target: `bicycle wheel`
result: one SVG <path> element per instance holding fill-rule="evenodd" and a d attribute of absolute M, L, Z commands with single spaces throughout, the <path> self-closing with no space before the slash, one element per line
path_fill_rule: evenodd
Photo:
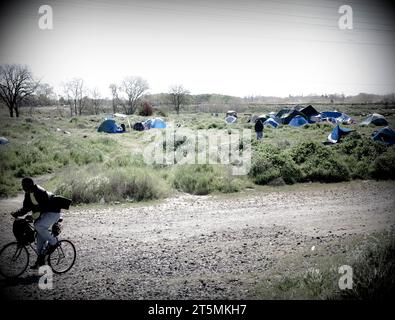
<path fill-rule="evenodd" d="M 0 252 L 0 273 L 3 277 L 8 278 L 14 278 L 18 277 L 25 272 L 28 266 L 29 262 L 29 253 L 26 247 L 17 243 L 18 242 L 12 242 L 3 247 Z"/>
<path fill-rule="evenodd" d="M 67 240 L 60 240 L 57 248 L 48 257 L 48 265 L 52 268 L 53 272 L 57 274 L 61 274 L 66 272 L 70 270 L 74 264 L 76 259 L 76 251 L 75 247 L 71 241 Z"/>

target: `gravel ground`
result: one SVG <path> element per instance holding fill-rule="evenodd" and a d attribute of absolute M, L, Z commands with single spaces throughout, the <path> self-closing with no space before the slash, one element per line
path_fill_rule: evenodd
<path fill-rule="evenodd" d="M 0 280 L 3 293 L 10 297 L 18 299 L 238 299 L 251 298 L 253 288 L 260 283 L 262 275 L 270 273 L 282 260 L 291 255 L 303 255 L 313 244 L 322 255 L 334 254 L 351 237 L 385 230 L 395 225 L 395 183 L 389 182 L 360 181 L 351 183 L 320 185 L 300 185 L 296 187 L 271 189 L 264 191 L 249 190 L 243 193 L 227 196 L 196 196 L 181 194 L 157 203 L 150 204 L 77 207 L 63 213 L 64 223 L 62 237 L 72 240 L 77 248 L 77 260 L 74 268 L 64 275 L 54 275 L 54 289 L 41 291 L 38 287 L 38 275 L 28 270 L 19 280 L 11 282 Z M 4 213 L 18 207 L 22 197 L 0 201 L 1 221 L 1 246 L 13 239 L 11 229 L 12 219 Z"/>

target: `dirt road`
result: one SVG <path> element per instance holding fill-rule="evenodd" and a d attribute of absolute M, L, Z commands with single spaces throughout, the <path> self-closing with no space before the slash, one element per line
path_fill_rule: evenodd
<path fill-rule="evenodd" d="M 78 252 L 77 262 L 71 271 L 61 276 L 54 275 L 54 289 L 45 291 L 38 289 L 38 276 L 29 270 L 18 282 L 1 282 L 3 291 L 14 298 L 35 299 L 230 299 L 253 298 L 253 288 L 283 260 L 293 254 L 302 254 L 314 245 L 316 254 L 329 255 L 344 249 L 340 245 L 353 235 L 363 235 L 385 230 L 395 225 L 395 182 L 358 181 L 350 183 L 322 185 L 313 184 L 263 190 L 249 190 L 241 194 L 224 196 L 194 196 L 182 194 L 154 204 L 78 207 L 64 213 L 64 230 L 62 236 L 71 239 L 76 245 Z M 2 213 L 1 220 L 1 245 L 12 239 L 10 218 Z M 0 201 L 0 212 L 9 211 L 19 203 L 14 200 Z"/>

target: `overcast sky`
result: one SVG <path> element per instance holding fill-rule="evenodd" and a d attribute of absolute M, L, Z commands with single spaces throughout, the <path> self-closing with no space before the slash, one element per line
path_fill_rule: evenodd
<path fill-rule="evenodd" d="M 141 76 L 149 81 L 151 93 L 167 92 L 171 84 L 180 83 L 194 94 L 203 93 L 216 93 L 240 96 L 253 95 L 266 95 L 285 96 L 289 94 L 332 93 L 356 94 L 362 92 L 385 94 L 395 92 L 395 22 L 394 11 L 385 2 L 362 0 L 344 1 L 314 0 L 216 0 L 212 1 L 172 0 L 97 0 L 78 0 L 34 1 L 1 7 L 0 16 L 0 63 L 20 63 L 29 65 L 36 76 L 58 89 L 62 81 L 81 76 L 89 87 L 98 87 L 104 96 L 110 96 L 109 84 L 113 82 L 120 83 L 123 77 L 130 75 Z M 48 3 L 53 9 L 53 30 L 40 30 L 38 7 Z M 337 11 L 342 4 L 349 4 L 353 10 L 353 30 L 341 30 L 338 26 L 338 21 L 342 14 Z"/>

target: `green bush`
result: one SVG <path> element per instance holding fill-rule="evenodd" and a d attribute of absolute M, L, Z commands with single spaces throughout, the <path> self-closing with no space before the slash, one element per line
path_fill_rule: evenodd
<path fill-rule="evenodd" d="M 347 181 L 350 179 L 350 172 L 345 162 L 332 148 L 324 146 L 316 142 L 303 142 L 291 147 L 289 153 L 293 160 L 298 164 L 302 174 L 301 180 L 304 181 L 332 182 Z"/>
<path fill-rule="evenodd" d="M 216 186 L 218 182 L 218 177 L 215 168 L 211 165 L 204 164 L 202 165 L 184 165 L 175 167 L 175 172 L 174 177 L 172 183 L 173 187 L 178 190 L 186 192 L 191 194 L 202 195 L 208 194 L 216 189 Z"/>
<path fill-rule="evenodd" d="M 16 196 L 17 193 L 20 187 L 20 185 L 16 179 L 8 172 L 0 171 L 0 197 L 12 196 Z"/>
<path fill-rule="evenodd" d="M 271 145 L 264 145 L 260 144 L 253 152 L 251 166 L 249 176 L 253 181 L 254 183 L 262 185 L 270 182 L 281 177 L 286 184 L 292 184 L 296 182 L 300 179 L 301 173 L 299 169 L 289 155 L 277 148 Z"/>
<path fill-rule="evenodd" d="M 226 193 L 236 192 L 239 191 L 245 187 L 245 182 L 238 178 L 233 177 L 227 170 L 227 168 L 220 165 L 215 165 L 203 164 L 201 165 L 185 165 L 175 166 L 173 169 L 173 174 L 170 178 L 173 187 L 178 190 L 192 194 L 199 195 L 205 195 L 215 191 Z"/>
<path fill-rule="evenodd" d="M 381 179 L 385 180 L 390 179 L 395 179 L 395 147 L 390 147 L 387 151 L 376 158 L 373 163 L 372 166 L 371 174 L 373 178 L 377 179 Z"/>

